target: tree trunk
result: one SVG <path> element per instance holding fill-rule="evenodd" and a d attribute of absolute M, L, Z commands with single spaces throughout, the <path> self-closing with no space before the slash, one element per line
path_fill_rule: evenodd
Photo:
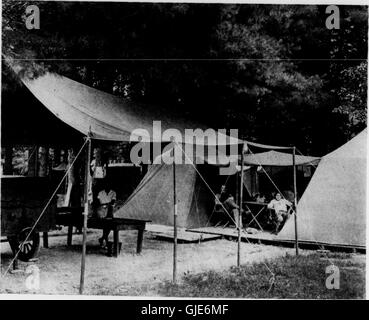
<path fill-rule="evenodd" d="M 42 147 L 40 147 L 39 160 L 38 176 L 42 177 L 46 177 L 48 173 L 48 148 Z"/>
<path fill-rule="evenodd" d="M 13 148 L 11 147 L 5 147 L 4 161 L 3 174 L 6 175 L 12 175 L 13 173 L 12 158 L 13 160 Z"/>
<path fill-rule="evenodd" d="M 28 176 L 32 177 L 36 176 L 37 169 L 38 155 L 38 146 L 33 146 L 28 149 Z"/>
<path fill-rule="evenodd" d="M 61 149 L 59 148 L 54 148 L 53 151 L 53 156 L 54 154 L 53 158 L 52 167 L 56 167 L 60 164 L 61 164 L 62 160 L 61 162 Z"/>

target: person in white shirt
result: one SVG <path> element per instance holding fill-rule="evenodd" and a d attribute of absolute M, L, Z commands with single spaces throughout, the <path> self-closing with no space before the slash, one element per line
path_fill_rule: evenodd
<path fill-rule="evenodd" d="M 267 207 L 270 209 L 274 210 L 276 218 L 276 224 L 275 228 L 274 233 L 278 233 L 281 223 L 286 221 L 288 218 L 288 207 L 292 207 L 292 203 L 291 202 L 287 200 L 282 198 L 280 193 L 276 193 L 275 198 L 276 199 L 271 200 Z"/>
<path fill-rule="evenodd" d="M 116 201 L 116 192 L 110 188 L 109 184 L 105 181 L 104 182 L 103 189 L 99 192 L 97 198 L 99 202 L 99 206 L 97 208 L 97 214 L 98 218 L 104 219 L 109 219 L 113 218 L 113 211 L 114 205 Z M 105 229 L 104 228 L 102 237 L 99 240 L 100 245 L 103 247 L 104 245 L 104 240 L 106 245 L 107 244 L 110 231 L 109 229 Z"/>
<path fill-rule="evenodd" d="M 99 192 L 97 197 L 99 201 L 100 205 L 104 206 L 105 205 L 114 205 L 114 203 L 116 200 L 116 192 L 112 190 L 109 189 L 111 188 L 105 188 Z"/>

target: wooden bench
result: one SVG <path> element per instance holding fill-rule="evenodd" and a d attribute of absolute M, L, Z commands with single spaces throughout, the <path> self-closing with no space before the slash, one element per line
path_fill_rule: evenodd
<path fill-rule="evenodd" d="M 87 222 L 87 228 L 94 229 L 108 229 L 113 231 L 113 237 L 114 241 L 113 248 L 113 254 L 116 258 L 119 254 L 119 232 L 122 230 L 136 230 L 138 231 L 136 252 L 139 254 L 142 250 L 143 235 L 146 227 L 146 222 L 151 222 L 148 220 L 141 220 L 121 218 L 106 218 L 102 219 L 90 217 Z M 68 230 L 67 243 L 68 246 L 72 245 L 72 239 L 73 227 L 82 228 L 83 224 L 83 216 L 82 214 L 83 208 L 65 208 L 59 208 L 59 213 L 57 216 L 57 224 L 60 225 L 68 226 Z"/>

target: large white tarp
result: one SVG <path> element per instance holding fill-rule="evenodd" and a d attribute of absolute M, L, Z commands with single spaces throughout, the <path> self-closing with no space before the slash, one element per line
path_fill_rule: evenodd
<path fill-rule="evenodd" d="M 110 94 L 103 92 L 70 79 L 53 73 L 47 73 L 34 79 L 23 78 L 22 81 L 35 97 L 57 117 L 83 134 L 90 135 L 97 140 L 128 141 L 132 138 L 144 138 L 144 141 L 154 141 L 157 137 L 162 143 L 171 141 L 170 132 L 164 136 L 164 130 L 170 129 L 180 133 L 183 141 L 175 140 L 180 143 L 215 145 L 225 145 L 242 143 L 238 139 L 216 131 L 216 135 L 207 135 L 205 126 L 194 121 L 190 121 L 178 114 L 156 106 L 149 106 L 141 104 Z M 184 130 L 193 130 L 199 129 L 195 136 L 200 139 L 194 140 L 192 134 Z M 154 129 L 153 121 L 160 121 L 160 129 L 157 125 Z"/>

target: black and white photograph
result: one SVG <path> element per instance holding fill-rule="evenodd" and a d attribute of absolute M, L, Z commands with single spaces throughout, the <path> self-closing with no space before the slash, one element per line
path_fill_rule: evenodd
<path fill-rule="evenodd" d="M 329 3 L 240 1 L 136 2 L 114 1 L 46 1 L 2 0 L 1 85 L 1 160 L 0 299 L 23 299 L 46 296 L 51 297 L 138 299 L 325 299 L 366 299 L 368 38 L 368 6 L 366 1 Z M 231 306 L 220 304 L 191 304 L 184 308 L 147 306 L 140 309 L 139 315 L 179 316 L 226 315 Z"/>

